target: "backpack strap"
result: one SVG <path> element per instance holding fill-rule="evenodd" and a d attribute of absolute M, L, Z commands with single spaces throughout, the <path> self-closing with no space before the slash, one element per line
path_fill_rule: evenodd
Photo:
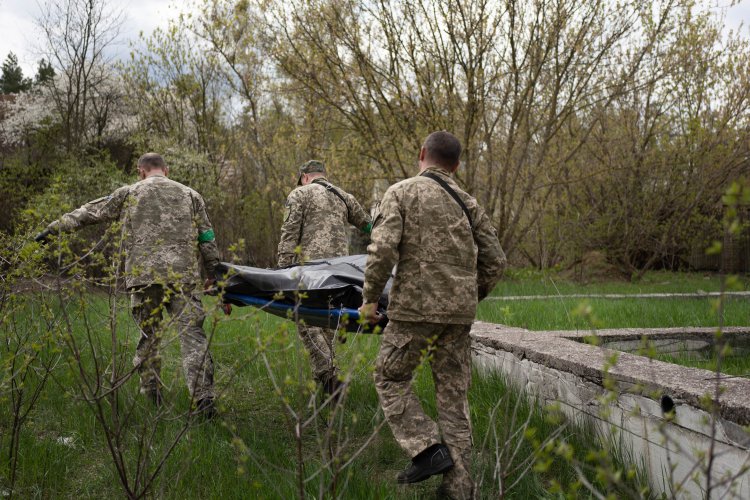
<path fill-rule="evenodd" d="M 463 211 L 467 218 L 471 229 L 473 234 L 473 221 L 467 207 L 463 201 L 456 192 L 452 189 L 448 183 L 444 181 L 441 177 L 428 171 L 422 172 L 420 176 L 428 177 L 438 183 L 459 205 Z"/>
<path fill-rule="evenodd" d="M 348 204 L 346 200 L 342 194 L 331 184 L 325 181 L 316 179 L 311 182 L 317 184 L 318 184 L 324 187 L 328 191 L 332 193 L 336 196 L 343 202 L 347 209 L 347 218 L 349 218 L 350 213 L 350 209 Z"/>

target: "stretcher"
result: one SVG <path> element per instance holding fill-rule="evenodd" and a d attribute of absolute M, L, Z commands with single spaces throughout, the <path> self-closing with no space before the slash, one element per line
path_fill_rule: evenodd
<path fill-rule="evenodd" d="M 221 284 L 220 295 L 225 303 L 240 306 L 253 306 L 275 315 L 295 321 L 303 321 L 308 325 L 357 332 L 373 331 L 374 326 L 360 324 L 358 308 L 362 305 L 362 292 L 366 255 L 348 256 L 308 262 L 304 264 L 280 269 L 268 269 L 222 263 L 217 268 L 218 280 Z M 378 303 L 378 311 L 382 318 L 378 324 L 383 329 L 387 323 L 388 294 L 391 286 L 392 277 L 387 283 Z"/>

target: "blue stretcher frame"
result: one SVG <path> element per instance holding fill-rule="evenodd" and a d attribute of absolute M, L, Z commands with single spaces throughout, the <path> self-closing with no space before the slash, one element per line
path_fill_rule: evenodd
<path fill-rule="evenodd" d="M 256 307 L 278 315 L 279 312 L 284 313 L 291 310 L 295 310 L 301 315 L 306 315 L 333 318 L 338 320 L 346 316 L 352 321 L 359 321 L 360 317 L 358 309 L 343 308 L 337 309 L 324 309 L 314 308 L 298 305 L 293 305 L 275 301 L 270 301 L 252 296 L 227 292 L 223 294 L 223 297 Z"/>
<path fill-rule="evenodd" d="M 224 302 L 233 302 L 252 306 L 271 314 L 287 319 L 289 311 L 293 311 L 298 317 L 304 317 L 305 324 L 326 328 L 342 329 L 349 332 L 364 333 L 381 333 L 388 321 L 385 311 L 379 311 L 381 315 L 380 321 L 374 325 L 360 325 L 360 312 L 356 309 L 348 308 L 328 309 L 316 308 L 273 301 L 248 295 L 226 292 L 223 295 Z"/>

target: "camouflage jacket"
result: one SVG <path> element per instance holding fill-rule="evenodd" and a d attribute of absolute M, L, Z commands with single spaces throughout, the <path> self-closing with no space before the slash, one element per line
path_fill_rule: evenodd
<path fill-rule="evenodd" d="M 300 246 L 305 261 L 348 255 L 349 240 L 346 225 L 351 224 L 368 233 L 371 226 L 370 217 L 352 195 L 332 185 L 324 177 L 319 177 L 309 184 L 294 189 L 288 196 L 278 249 L 278 267 L 285 267 L 295 263 L 299 260 L 294 248 Z M 344 200 L 327 188 L 326 183 L 336 190 Z"/>
<path fill-rule="evenodd" d="M 383 196 L 379 214 L 374 223 L 366 267 L 363 294 L 365 302 L 377 302 L 385 284 L 396 264 L 395 275 L 389 297 L 388 318 L 405 321 L 458 324 L 471 324 L 475 316 L 478 301 L 491 291 L 501 276 L 506 259 L 490 220 L 475 199 L 460 189 L 447 171 L 432 166 L 427 170 L 439 176 L 454 189 L 466 206 L 474 225 L 473 229 L 460 205 L 435 180 L 422 176 L 415 176 L 391 186 Z"/>
<path fill-rule="evenodd" d="M 127 288 L 144 286 L 155 283 L 165 284 L 176 283 L 197 284 L 200 280 L 198 251 L 200 251 L 206 275 L 213 278 L 215 266 L 218 262 L 218 251 L 204 201 L 196 191 L 162 175 L 152 175 L 145 179 L 128 186 L 121 187 L 108 196 L 94 200 L 63 216 L 48 226 L 51 232 L 70 231 L 89 225 L 119 220 L 122 224 L 121 231 L 125 256 L 125 279 Z"/>

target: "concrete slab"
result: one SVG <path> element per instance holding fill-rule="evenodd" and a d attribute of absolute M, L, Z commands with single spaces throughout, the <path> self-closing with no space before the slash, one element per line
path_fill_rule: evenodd
<path fill-rule="evenodd" d="M 556 403 L 572 419 L 587 418 L 604 434 L 615 434 L 646 462 L 653 488 L 683 498 L 703 498 L 707 466 L 707 453 L 712 444 L 715 451 L 711 478 L 718 486 L 716 495 L 731 498 L 750 498 L 750 435 L 746 426 L 750 425 L 750 378 L 718 378 L 714 372 L 680 366 L 613 349 L 614 346 L 638 344 L 643 337 L 665 346 L 681 342 L 703 347 L 714 341 L 716 329 L 706 328 L 601 330 L 595 333 L 602 345 L 591 345 L 583 341 L 593 333 L 586 331 L 533 331 L 476 321 L 472 328 L 472 347 L 475 362 L 485 369 L 502 371 L 511 382 L 545 403 Z M 741 343 L 750 340 L 750 327 L 725 328 L 723 335 Z M 675 418 L 666 418 L 662 409 L 662 397 L 674 403 Z M 715 405 L 718 418 L 712 419 L 709 405 Z M 616 397 L 605 386 L 605 378 Z"/>

